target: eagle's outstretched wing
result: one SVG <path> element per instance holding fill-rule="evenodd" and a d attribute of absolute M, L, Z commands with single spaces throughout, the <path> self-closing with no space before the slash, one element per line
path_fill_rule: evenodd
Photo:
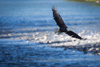
<path fill-rule="evenodd" d="M 64 29 L 68 28 L 67 27 L 59 14 L 55 8 L 52 8 L 53 14 L 54 19 L 59 27 Z"/>
<path fill-rule="evenodd" d="M 79 35 L 72 31 L 66 31 L 66 35 L 67 33 L 68 35 L 78 39 L 82 39 Z"/>

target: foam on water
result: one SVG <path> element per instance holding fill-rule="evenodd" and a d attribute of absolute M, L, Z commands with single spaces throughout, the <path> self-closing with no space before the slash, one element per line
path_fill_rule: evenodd
<path fill-rule="evenodd" d="M 85 40 L 81 40 L 74 38 L 71 37 L 64 33 L 60 34 L 59 35 L 51 31 L 41 32 L 37 32 L 31 33 L 33 32 L 29 33 L 17 33 L 13 34 L 1 35 L 4 36 L 17 36 L 15 35 L 19 36 L 14 38 L 13 37 L 10 39 L 15 39 L 19 40 L 19 39 L 31 41 L 35 43 L 43 43 L 48 44 L 54 46 L 78 46 L 83 45 L 81 46 L 90 45 L 98 44 L 99 46 L 100 40 L 100 33 L 87 31 L 83 30 L 82 32 L 78 33 L 82 38 L 87 39 Z"/>

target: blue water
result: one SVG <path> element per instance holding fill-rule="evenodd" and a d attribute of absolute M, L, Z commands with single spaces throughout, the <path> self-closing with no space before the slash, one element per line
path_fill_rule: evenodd
<path fill-rule="evenodd" d="M 54 26 L 55 28 L 56 24 L 52 17 L 52 9 L 51 11 L 52 6 L 55 6 L 63 18 L 66 24 L 67 25 L 72 27 L 73 26 L 83 26 L 84 29 L 84 26 L 90 25 L 90 27 L 92 30 L 95 26 L 97 32 L 99 29 L 98 30 L 100 18 L 100 7 L 91 5 L 94 3 L 88 3 L 82 2 L 84 3 L 78 2 L 72 2 L 61 0 L 55 0 L 57 1 L 50 0 L 52 1 L 44 0 L 32 0 L 26 1 L 28 0 L 17 1 L 11 0 L 9 1 L 0 1 L 0 28 L 8 28 L 6 29 L 11 28 L 28 27 L 43 27 L 48 26 L 52 27 Z M 95 24 L 96 26 L 93 25 Z"/>
<path fill-rule="evenodd" d="M 58 11 L 62 17 L 66 25 L 71 29 L 77 32 L 77 33 L 82 31 L 83 30 L 95 32 L 100 32 L 100 7 L 98 6 L 93 6 L 94 3 L 78 2 L 72 2 L 65 0 L 20 0 L 0 0 L 0 66 L 3 67 L 22 67 L 26 66 L 27 67 L 40 67 L 38 66 L 47 67 L 88 67 L 99 67 L 100 65 L 100 57 L 99 55 L 95 55 L 90 53 L 89 54 L 83 54 L 85 53 L 72 49 L 74 50 L 67 49 L 69 50 L 64 50 L 64 48 L 53 48 L 46 44 L 42 43 L 36 43 L 29 41 L 31 42 L 26 43 L 27 39 L 20 40 L 20 39 L 15 40 L 13 39 L 21 36 L 23 35 L 18 35 L 23 33 L 28 34 L 24 36 L 30 36 L 31 39 L 31 37 L 30 33 L 35 34 L 33 33 L 40 32 L 40 33 L 48 31 L 49 32 L 54 32 L 53 29 L 58 27 L 53 19 L 52 12 L 52 6 L 55 6 Z M 11 34 L 14 34 L 11 36 L 7 36 Z"/>

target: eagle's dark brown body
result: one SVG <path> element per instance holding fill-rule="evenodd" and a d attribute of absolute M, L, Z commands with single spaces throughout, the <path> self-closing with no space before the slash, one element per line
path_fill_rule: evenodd
<path fill-rule="evenodd" d="M 54 19 L 59 27 L 60 27 L 59 31 L 62 32 L 64 32 L 70 36 L 71 36 L 75 38 L 82 39 L 79 35 L 72 31 L 68 31 L 67 28 L 68 28 L 65 24 L 63 20 L 55 8 L 52 8 L 53 14 Z"/>

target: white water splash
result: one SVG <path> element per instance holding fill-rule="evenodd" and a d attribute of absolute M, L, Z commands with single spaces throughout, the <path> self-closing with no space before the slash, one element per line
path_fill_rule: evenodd
<path fill-rule="evenodd" d="M 26 36 L 21 36 L 13 39 L 20 39 L 27 40 L 37 43 L 43 43 L 48 44 L 54 46 L 76 46 L 83 45 L 83 46 L 88 44 L 91 45 L 100 43 L 100 33 L 87 31 L 83 30 L 82 32 L 78 33 L 82 38 L 86 38 L 86 40 L 81 40 L 74 38 L 71 37 L 66 34 L 63 33 L 59 35 L 53 32 L 47 32 L 49 31 L 45 32 L 37 32 L 32 34 L 32 33 L 26 35 Z M 27 36 L 29 35 L 31 34 L 31 36 Z"/>

